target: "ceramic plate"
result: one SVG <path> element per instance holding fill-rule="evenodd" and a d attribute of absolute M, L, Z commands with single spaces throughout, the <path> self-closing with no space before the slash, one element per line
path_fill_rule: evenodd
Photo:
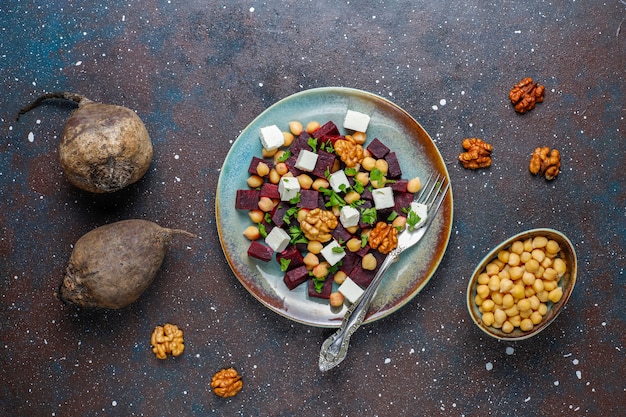
<path fill-rule="evenodd" d="M 368 142 L 377 137 L 397 154 L 404 177 L 408 179 L 418 176 L 424 179 L 433 171 L 449 176 L 441 155 L 427 132 L 408 113 L 389 101 L 374 94 L 348 88 L 328 87 L 303 91 L 283 99 L 271 106 L 250 123 L 233 144 L 222 167 L 216 193 L 216 217 L 220 241 L 227 260 L 235 275 L 246 289 L 264 305 L 275 312 L 299 323 L 320 327 L 338 327 L 347 309 L 331 309 L 328 301 L 309 298 L 305 283 L 291 291 L 285 286 L 279 264 L 274 260 L 267 263 L 248 257 L 247 252 L 250 243 L 243 235 L 244 228 L 252 224 L 247 212 L 235 209 L 236 190 L 247 188 L 248 167 L 253 156 L 261 157 L 262 147 L 259 137 L 260 128 L 274 124 L 288 132 L 288 122 L 294 120 L 302 122 L 317 121 L 322 125 L 331 119 L 342 131 L 343 119 L 348 109 L 368 114 L 371 118 L 367 132 Z M 419 245 L 407 250 L 389 270 L 380 287 L 365 320 L 368 323 L 389 315 L 410 301 L 429 281 L 441 261 L 450 238 L 453 214 L 453 199 L 450 191 L 431 227 Z"/>

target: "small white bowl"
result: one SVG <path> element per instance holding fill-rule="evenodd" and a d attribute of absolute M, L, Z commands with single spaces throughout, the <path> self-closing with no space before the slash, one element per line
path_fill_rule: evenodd
<path fill-rule="evenodd" d="M 510 341 L 527 339 L 537 334 L 550 325 L 560 312 L 571 296 L 576 281 L 577 269 L 577 259 L 574 247 L 568 238 L 560 232 L 552 229 L 542 228 L 525 231 L 507 239 L 495 247 L 483 258 L 474 271 L 469 281 L 467 289 L 467 307 L 473 321 L 483 332 L 497 339 Z M 558 303 L 546 302 L 548 309 L 541 322 L 528 331 L 524 331 L 517 327 L 510 333 L 506 333 L 500 329 L 485 325 L 482 321 L 482 314 L 475 302 L 478 276 L 485 271 L 487 264 L 496 259 L 499 252 L 510 247 L 512 243 L 518 240 L 523 241 L 538 236 L 544 236 L 559 243 L 560 249 L 558 256 L 566 262 L 567 272 L 560 278 L 559 283 L 563 290 L 563 294 Z"/>

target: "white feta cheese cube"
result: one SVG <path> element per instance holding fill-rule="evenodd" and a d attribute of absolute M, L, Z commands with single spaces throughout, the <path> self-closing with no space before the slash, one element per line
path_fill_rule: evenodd
<path fill-rule="evenodd" d="M 265 243 L 275 252 L 281 252 L 285 250 L 288 245 L 290 241 L 290 236 L 286 231 L 279 227 L 274 227 L 267 235 L 265 238 Z"/>
<path fill-rule="evenodd" d="M 347 228 L 352 227 L 358 225 L 360 217 L 360 211 L 350 206 L 346 206 L 341 207 L 340 216 L 340 221 L 343 227 Z"/>
<path fill-rule="evenodd" d="M 275 125 L 263 127 L 260 130 L 260 137 L 263 148 L 269 151 L 276 149 L 283 145 L 284 145 L 284 136 L 281 130 Z"/>
<path fill-rule="evenodd" d="M 295 177 L 281 177 L 279 184 L 279 192 L 281 201 L 288 201 L 296 197 L 301 188 L 298 179 Z"/>
<path fill-rule="evenodd" d="M 370 116 L 356 111 L 351 110 L 347 110 L 344 120 L 343 127 L 347 129 L 362 132 L 366 132 L 367 128 L 370 121 Z"/>
<path fill-rule="evenodd" d="M 333 240 L 323 248 L 320 252 L 327 262 L 332 266 L 341 260 L 346 255 L 345 251 L 339 244 L 339 243 Z M 334 249 L 339 247 L 341 250 Z"/>
<path fill-rule="evenodd" d="M 299 152 L 295 167 L 300 170 L 310 172 L 314 170 L 318 158 L 318 154 L 304 149 Z"/>
<path fill-rule="evenodd" d="M 394 207 L 395 203 L 394 200 L 393 191 L 391 187 L 383 187 L 381 188 L 375 189 L 372 191 L 372 195 L 375 205 L 376 210 L 380 210 L 388 208 Z"/>
<path fill-rule="evenodd" d="M 344 171 L 340 170 L 330 175 L 329 182 L 332 189 L 337 193 L 342 192 L 342 185 L 344 185 L 346 189 L 350 187 L 349 181 Z"/>
<path fill-rule="evenodd" d="M 412 202 L 410 207 L 409 216 L 409 220 L 411 217 L 411 212 L 412 212 L 419 217 L 418 222 L 414 225 L 410 225 L 414 230 L 420 228 L 425 222 L 428 216 L 428 212 L 426 204 L 416 203 L 418 202 Z"/>
<path fill-rule="evenodd" d="M 364 290 L 360 288 L 357 284 L 348 277 L 347 277 L 343 283 L 338 287 L 338 291 L 351 303 L 355 303 L 360 297 L 363 294 Z"/>

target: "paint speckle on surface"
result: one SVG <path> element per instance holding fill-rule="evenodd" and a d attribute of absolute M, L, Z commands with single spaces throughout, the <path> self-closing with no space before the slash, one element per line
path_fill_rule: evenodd
<path fill-rule="evenodd" d="M 34 142 L 35 137 L 33 132 L 29 132 L 28 135 L 28 141 L 32 143 Z"/>
<path fill-rule="evenodd" d="M 487 371 L 491 371 L 493 369 L 493 365 L 492 362 L 487 362 L 485 366 L 485 367 Z"/>
<path fill-rule="evenodd" d="M 505 353 L 508 355 L 513 355 L 514 353 L 514 348 L 512 347 L 508 347 L 505 349 Z"/>

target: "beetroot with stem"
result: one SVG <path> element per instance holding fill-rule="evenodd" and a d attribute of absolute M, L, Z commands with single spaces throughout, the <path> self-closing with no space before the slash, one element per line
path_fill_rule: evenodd
<path fill-rule="evenodd" d="M 109 193 L 117 191 L 139 180 L 147 171 L 152 160 L 153 148 L 151 140 L 144 124 L 134 111 L 122 106 L 97 103 L 79 94 L 67 92 L 50 92 L 42 95 L 19 111 L 18 117 L 41 105 L 45 101 L 51 99 L 69 100 L 78 104 L 78 108 L 72 112 L 65 124 L 59 148 L 59 155 L 62 170 L 67 179 L 78 188 L 95 193 Z"/>

